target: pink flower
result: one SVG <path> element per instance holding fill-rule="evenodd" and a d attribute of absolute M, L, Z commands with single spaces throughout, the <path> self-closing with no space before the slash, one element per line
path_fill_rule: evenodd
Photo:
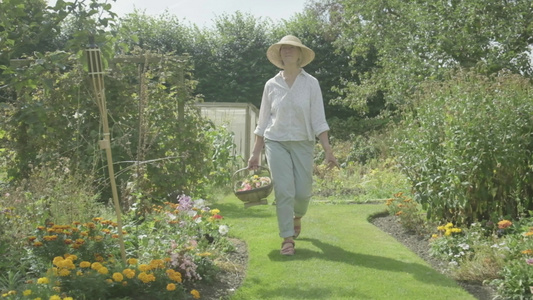
<path fill-rule="evenodd" d="M 526 263 L 529 265 L 533 265 L 533 258 L 528 258 L 527 260 L 526 258 Z"/>

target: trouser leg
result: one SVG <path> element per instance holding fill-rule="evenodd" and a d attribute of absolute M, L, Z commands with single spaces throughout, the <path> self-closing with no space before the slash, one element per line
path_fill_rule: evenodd
<path fill-rule="evenodd" d="M 274 183 L 274 187 L 279 233 L 282 238 L 290 237 L 294 235 L 294 228 L 293 217 L 295 216 L 300 217 L 306 214 L 311 195 L 312 183 L 313 150 L 314 142 L 279 142 L 266 140 L 265 145 L 266 154 Z"/>

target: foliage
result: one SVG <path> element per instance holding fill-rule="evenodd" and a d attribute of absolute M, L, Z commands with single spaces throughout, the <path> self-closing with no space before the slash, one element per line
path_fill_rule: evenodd
<path fill-rule="evenodd" d="M 230 228 L 222 222 L 222 217 L 218 209 L 210 209 L 204 200 L 195 200 L 183 195 L 176 204 L 170 203 L 160 206 L 155 206 L 150 214 L 140 223 L 135 222 L 135 209 L 130 215 L 124 230 L 126 250 L 129 258 L 124 262 L 119 259 L 120 255 L 115 222 L 97 217 L 86 223 L 76 222 L 66 225 L 48 223 L 43 226 L 38 226 L 34 235 L 28 237 L 28 256 L 23 258 L 32 262 L 32 273 L 27 273 L 23 284 L 12 276 L 5 282 L 18 282 L 14 291 L 12 285 L 3 285 L 1 293 L 12 293 L 5 296 L 9 299 L 33 299 L 38 296 L 44 299 L 61 292 L 61 299 L 68 296 L 77 299 L 117 299 L 127 297 L 149 296 L 159 299 L 186 299 L 199 297 L 199 292 L 190 288 L 198 280 L 210 281 L 217 269 L 215 261 L 233 248 L 225 238 Z"/>
<path fill-rule="evenodd" d="M 313 191 L 315 198 L 324 199 L 331 201 L 344 201 L 348 200 L 360 202 L 368 201 L 383 200 L 390 198 L 390 196 L 398 192 L 408 189 L 408 182 L 405 176 L 401 174 L 391 159 L 386 159 L 384 155 L 378 158 L 374 158 L 364 163 L 359 162 L 356 157 L 359 149 L 353 146 L 351 141 L 341 141 L 332 139 L 332 145 L 337 159 L 341 167 L 328 170 L 326 165 L 321 164 L 324 158 L 323 149 L 318 144 L 315 148 L 315 153 L 314 184 Z M 369 142 L 368 147 L 373 149 L 382 154 L 386 153 L 387 144 L 383 142 L 385 138 L 382 136 L 381 138 L 375 137 L 367 139 Z"/>
<path fill-rule="evenodd" d="M 3 189 L 0 198 L 0 255 L 7 258 L 0 263 L 0 271 L 20 269 L 26 262 L 22 259 L 25 238 L 39 223 L 43 224 L 48 222 L 69 223 L 74 221 L 87 222 L 93 217 L 101 213 L 103 209 L 102 205 L 96 202 L 98 195 L 89 184 L 90 180 L 87 176 L 75 173 L 68 168 L 68 159 L 63 159 L 58 166 L 50 166 L 46 165 L 32 169 L 31 176 L 16 186 L 9 186 Z"/>
<path fill-rule="evenodd" d="M 429 83 L 418 93 L 413 108 L 406 115 L 403 128 L 398 131 L 394 149 L 398 156 L 402 171 L 406 174 L 413 188 L 417 202 L 421 203 L 429 218 L 436 220 L 447 220 L 460 224 L 468 224 L 478 220 L 493 220 L 506 216 L 515 219 L 527 210 L 532 209 L 531 195 L 533 191 L 530 184 L 533 174 L 531 170 L 531 160 L 533 123 L 530 117 L 533 112 L 533 106 L 530 100 L 531 90 L 531 83 L 519 76 L 506 74 L 489 77 L 460 72 L 444 83 Z"/>
<path fill-rule="evenodd" d="M 532 33 L 533 8 L 528 0 L 510 1 L 495 0 L 457 1 L 404 1 L 398 0 L 368 1 L 342 0 L 338 2 L 336 13 L 341 34 L 335 44 L 350 53 L 349 62 L 354 68 L 363 58 L 373 62 L 372 68 L 362 70 L 358 75 L 361 81 L 349 81 L 341 86 L 345 97 L 340 101 L 343 105 L 354 108 L 364 109 L 370 99 L 378 97 L 382 92 L 388 108 L 401 106 L 409 102 L 408 96 L 417 90 L 418 84 L 426 80 L 443 80 L 447 71 L 456 67 L 473 68 L 484 74 L 490 74 L 509 69 L 512 73 L 532 76 L 528 54 Z"/>
<path fill-rule="evenodd" d="M 210 184 L 207 185 L 214 188 L 219 187 L 228 187 L 231 183 L 233 172 L 236 168 L 238 164 L 238 158 L 235 156 L 236 146 L 234 142 L 234 133 L 228 130 L 227 126 L 223 125 L 216 127 L 214 126 L 205 132 L 212 146 L 212 153 L 210 154 L 213 164 L 213 169 L 209 175 Z"/>
<path fill-rule="evenodd" d="M 424 235 L 428 232 L 426 221 L 420 209 L 420 205 L 419 205 L 410 197 L 409 197 L 402 192 L 398 192 L 391 198 L 386 201 L 387 209 L 390 215 L 398 216 L 399 221 L 404 228 L 410 232 L 420 235 Z"/>
<path fill-rule="evenodd" d="M 266 59 L 266 49 L 273 43 L 268 34 L 271 23 L 267 20 L 256 19 L 249 14 L 237 12 L 232 15 L 223 14 L 215 19 L 215 25 L 213 29 L 195 30 L 194 34 L 196 38 L 193 48 L 190 52 L 194 59 L 195 67 L 195 74 L 199 80 L 197 92 L 203 95 L 208 102 L 236 102 L 251 103 L 259 107 L 264 85 L 267 79 L 273 76 L 276 68 Z"/>

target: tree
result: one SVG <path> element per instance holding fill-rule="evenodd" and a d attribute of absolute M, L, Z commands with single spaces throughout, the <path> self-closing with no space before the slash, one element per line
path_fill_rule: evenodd
<path fill-rule="evenodd" d="M 427 1 L 405 1 L 397 0 L 367 1 L 343 0 L 341 10 L 342 20 L 339 24 L 342 35 L 336 44 L 351 53 L 352 65 L 358 64 L 357 58 L 376 54 L 377 60 L 376 66 L 361 75 L 361 82 L 347 82 L 342 89 L 346 96 L 342 102 L 346 106 L 356 108 L 364 107 L 371 98 L 383 93 L 387 104 L 393 107 L 404 104 L 420 82 L 427 80 L 440 80 L 452 68 L 475 68 L 479 72 L 490 74 L 505 69 L 528 76 L 532 75 L 528 54 L 528 47 L 533 41 L 533 7 L 530 0 L 519 0 Z"/>
<path fill-rule="evenodd" d="M 214 28 L 201 30 L 196 28 L 194 48 L 191 52 L 195 64 L 196 76 L 199 80 L 197 92 L 204 95 L 206 102 L 246 102 L 251 103 L 259 107 L 264 84 L 274 73 L 275 69 L 266 58 L 266 50 L 271 43 L 268 33 L 270 22 L 257 19 L 250 15 L 237 12 L 232 15 L 225 14 L 216 18 Z"/>

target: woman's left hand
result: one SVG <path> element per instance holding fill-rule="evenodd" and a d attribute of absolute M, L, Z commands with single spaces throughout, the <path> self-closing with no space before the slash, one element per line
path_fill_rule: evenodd
<path fill-rule="evenodd" d="M 337 161 L 332 151 L 326 151 L 325 156 L 325 162 L 327 166 L 326 169 L 329 170 L 333 168 L 334 167 L 336 167 L 340 169 L 340 166 Z"/>

